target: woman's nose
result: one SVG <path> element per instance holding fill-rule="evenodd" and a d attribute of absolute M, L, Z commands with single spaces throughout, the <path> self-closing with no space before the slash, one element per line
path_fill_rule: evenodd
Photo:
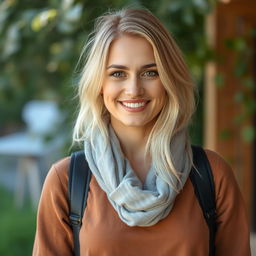
<path fill-rule="evenodd" d="M 129 79 L 126 81 L 125 89 L 125 93 L 130 96 L 138 96 L 142 95 L 144 90 L 140 80 L 138 77 L 134 77 Z"/>

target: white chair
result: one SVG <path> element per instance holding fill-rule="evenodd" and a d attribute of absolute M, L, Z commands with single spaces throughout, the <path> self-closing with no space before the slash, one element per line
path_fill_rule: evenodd
<path fill-rule="evenodd" d="M 54 139 L 47 141 L 44 137 L 54 132 L 59 126 L 63 119 L 63 117 L 55 102 L 49 101 L 44 101 L 34 100 L 29 102 L 23 107 L 22 116 L 27 128 L 25 132 L 19 132 L 5 136 L 0 137 L 0 155 L 5 156 L 17 157 L 17 171 L 16 192 L 15 200 L 18 207 L 22 206 L 24 202 L 26 181 L 28 181 L 28 186 L 32 202 L 34 207 L 37 207 L 41 191 L 41 178 L 39 163 L 40 159 L 46 158 L 55 152 L 59 151 L 63 143 L 63 140 L 61 136 L 54 136 Z"/>

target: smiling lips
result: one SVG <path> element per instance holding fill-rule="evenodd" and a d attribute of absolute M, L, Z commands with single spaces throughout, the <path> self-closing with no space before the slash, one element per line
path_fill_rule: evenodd
<path fill-rule="evenodd" d="M 143 111 L 146 107 L 146 105 L 150 102 L 146 100 L 126 100 L 124 101 L 119 101 L 120 105 L 126 110 L 130 112 L 138 112 Z"/>

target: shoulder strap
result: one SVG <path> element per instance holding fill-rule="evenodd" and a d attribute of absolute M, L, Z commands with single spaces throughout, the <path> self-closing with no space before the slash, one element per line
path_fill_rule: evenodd
<path fill-rule="evenodd" d="M 215 244 L 216 222 L 216 215 L 215 194 L 214 183 L 210 165 L 204 150 L 200 147 L 192 146 L 193 156 L 193 161 L 194 165 L 191 171 L 190 176 L 198 200 L 209 228 L 209 256 L 215 256 Z M 89 189 L 89 185 L 91 177 L 91 173 L 83 151 L 72 153 L 70 162 L 68 186 L 70 205 L 70 221 L 73 231 L 75 256 L 80 256 L 79 234 L 84 210 L 86 206 L 87 197 Z"/>
<path fill-rule="evenodd" d="M 212 173 L 210 165 L 208 159 L 204 150 L 200 147 L 196 146 L 192 146 L 193 156 L 193 162 L 194 166 L 193 166 L 190 174 L 190 178 L 193 184 L 195 192 L 204 215 L 204 217 L 208 225 L 209 231 L 209 256 L 215 256 L 215 241 L 216 227 L 217 229 L 216 222 L 216 212 L 215 193 L 214 182 Z"/>
<path fill-rule="evenodd" d="M 89 185 L 91 177 L 91 173 L 83 151 L 75 152 L 71 154 L 71 160 L 69 170 L 69 174 L 68 187 L 69 197 L 70 213 L 69 217 L 73 232 L 74 242 L 74 251 L 76 256 L 80 256 L 79 234 L 82 223 L 82 219 L 84 211 L 86 205 L 87 197 L 89 189 Z"/>

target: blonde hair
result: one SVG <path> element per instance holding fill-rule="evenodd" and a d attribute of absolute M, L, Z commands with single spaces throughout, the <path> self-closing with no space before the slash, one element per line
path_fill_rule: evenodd
<path fill-rule="evenodd" d="M 163 173 L 167 170 L 175 176 L 179 182 L 179 173 L 175 168 L 171 159 L 170 144 L 172 137 L 178 132 L 187 128 L 187 127 L 195 108 L 194 91 L 194 85 L 180 51 L 172 37 L 156 17 L 148 11 L 143 9 L 123 9 L 118 11 L 106 14 L 100 17 L 96 20 L 94 32 L 91 34 L 82 54 L 86 56 L 85 63 L 79 85 L 80 109 L 73 132 L 73 141 L 79 142 L 92 139 L 94 134 L 97 129 L 101 132 L 104 138 L 107 139 L 108 133 L 105 118 L 108 114 L 103 102 L 101 91 L 108 54 L 110 46 L 114 39 L 123 34 L 128 34 L 140 36 L 146 39 L 152 45 L 155 59 L 161 81 L 167 93 L 167 101 L 160 113 L 156 122 L 149 136 L 145 152 L 149 152 L 152 158 L 152 162 L 160 176 L 166 177 Z M 191 157 L 190 147 L 186 147 Z M 176 188 L 176 182 L 173 182 L 172 186 Z M 189 145 L 189 140 L 187 135 L 187 146 Z"/>

